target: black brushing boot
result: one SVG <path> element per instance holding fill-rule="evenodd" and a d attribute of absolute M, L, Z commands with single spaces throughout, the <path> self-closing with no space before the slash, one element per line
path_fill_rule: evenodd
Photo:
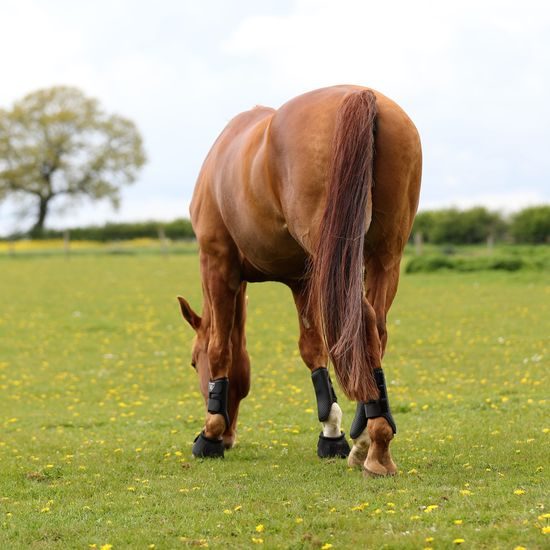
<path fill-rule="evenodd" d="M 325 422 L 328 420 L 332 406 L 337 400 L 333 386 L 327 368 L 319 368 L 312 372 L 312 380 L 316 396 L 318 411 L 318 417 L 320 422 Z M 321 431 L 319 438 L 317 449 L 317 455 L 321 458 L 331 458 L 333 457 L 346 458 L 350 452 L 350 447 L 345 437 L 345 433 L 341 432 L 339 436 L 333 437 L 324 436 Z"/>
<path fill-rule="evenodd" d="M 202 431 L 195 439 L 192 449 L 193 455 L 198 458 L 224 458 L 224 447 L 222 439 L 215 439 L 207 438 Z"/>
<path fill-rule="evenodd" d="M 330 437 L 324 436 L 322 432 L 320 432 L 317 449 L 317 453 L 320 458 L 330 458 L 334 457 L 341 458 L 346 458 L 350 452 L 350 447 L 343 431 L 340 436 L 334 437 Z"/>
<path fill-rule="evenodd" d="M 207 409 L 210 414 L 220 414 L 225 418 L 226 428 L 230 426 L 230 422 L 227 411 L 228 393 L 228 387 L 229 381 L 227 377 L 211 380 L 208 387 L 209 391 Z M 206 437 L 204 430 L 195 438 L 192 450 L 193 455 L 198 458 L 224 458 L 224 445 L 222 439 L 214 439 Z"/>

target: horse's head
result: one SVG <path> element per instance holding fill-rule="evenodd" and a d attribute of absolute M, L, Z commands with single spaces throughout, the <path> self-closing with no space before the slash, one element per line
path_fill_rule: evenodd
<path fill-rule="evenodd" d="M 204 321 L 191 307 L 187 301 L 182 297 L 178 295 L 178 299 L 183 317 L 195 331 L 195 335 L 191 355 L 191 365 L 196 371 L 199 377 L 201 390 L 206 399 L 208 383 L 210 377 L 207 354 L 208 344 L 210 333 L 209 323 Z"/>

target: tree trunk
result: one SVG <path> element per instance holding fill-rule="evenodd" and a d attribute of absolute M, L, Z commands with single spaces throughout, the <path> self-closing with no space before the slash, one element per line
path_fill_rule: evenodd
<path fill-rule="evenodd" d="M 45 220 L 47 215 L 48 210 L 48 206 L 51 196 L 45 196 L 47 197 L 39 196 L 38 214 L 37 219 L 30 232 L 31 236 L 38 236 L 43 232 Z"/>

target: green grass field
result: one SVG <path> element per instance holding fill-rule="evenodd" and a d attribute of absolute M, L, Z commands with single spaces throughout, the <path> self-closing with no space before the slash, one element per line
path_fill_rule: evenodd
<path fill-rule="evenodd" d="M 315 456 L 319 426 L 309 374 L 297 353 L 297 323 L 289 290 L 277 284 L 249 285 L 248 343 L 252 361 L 252 394 L 242 403 L 238 446 L 221 461 L 202 461 L 191 458 L 191 442 L 201 427 L 203 406 L 194 371 L 189 366 L 192 332 L 181 319 L 175 296 L 182 293 L 198 309 L 201 298 L 196 255 L 90 255 L 0 258 L 0 548 L 177 548 L 181 547 L 244 548 L 260 545 L 269 548 L 450 548 L 548 548 L 550 544 L 548 361 L 550 325 L 550 283 L 547 272 L 404 274 L 389 322 L 389 344 L 384 366 L 399 432 L 391 448 L 401 473 L 393 478 L 367 479 L 340 460 L 321 461 Z M 347 432 L 355 405 L 341 398 Z"/>

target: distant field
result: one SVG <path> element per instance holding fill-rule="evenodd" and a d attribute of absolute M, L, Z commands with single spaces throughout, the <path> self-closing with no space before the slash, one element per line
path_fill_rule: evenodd
<path fill-rule="evenodd" d="M 96 241 L 80 240 L 73 240 L 66 243 L 61 239 L 51 239 L 37 240 L 23 239 L 15 241 L 0 241 L 0 257 L 24 257 L 44 255 L 57 255 L 61 254 L 70 256 L 88 254 L 131 254 L 152 253 L 156 254 L 163 253 L 186 253 L 197 249 L 195 241 L 191 240 L 172 241 L 168 240 L 161 242 L 157 239 L 147 238 L 134 239 L 115 241 L 104 243 Z"/>
<path fill-rule="evenodd" d="M 297 355 L 297 321 L 289 291 L 278 284 L 249 285 L 248 341 L 253 366 L 251 395 L 242 403 L 238 446 L 221 461 L 197 461 L 190 454 L 192 440 L 202 426 L 203 406 L 194 371 L 189 366 L 192 332 L 181 320 L 175 296 L 182 293 L 197 309 L 201 301 L 197 256 L 188 248 L 186 254 L 96 255 L 3 255 L 0 259 L 0 548 L 176 548 L 180 547 L 243 548 L 259 545 L 269 548 L 445 548 L 548 548 L 550 539 L 549 481 L 550 431 L 548 390 L 550 315 L 550 281 L 546 271 L 404 274 L 389 322 L 389 344 L 385 365 L 398 431 L 392 450 L 401 473 L 392 479 L 367 479 L 340 460 L 320 461 L 315 454 L 319 428 L 309 373 Z M 347 432 L 355 405 L 341 398 Z"/>
<path fill-rule="evenodd" d="M 419 253 L 416 246 L 409 243 L 405 251 L 404 269 L 411 273 L 426 273 L 438 271 L 454 271 L 465 272 L 493 270 L 498 271 L 547 271 L 550 275 L 550 245 L 524 245 L 500 243 L 490 248 L 484 245 L 445 245 L 423 244 Z M 38 240 L 22 239 L 14 241 L 0 241 L 0 258 L 22 258 L 63 255 L 69 257 L 87 255 L 115 255 L 160 254 L 165 256 L 194 253 L 198 250 L 196 242 L 192 239 L 182 240 L 139 238 L 138 239 L 118 240 L 105 242 L 78 240 L 66 242 L 62 239 L 48 239 Z"/>

